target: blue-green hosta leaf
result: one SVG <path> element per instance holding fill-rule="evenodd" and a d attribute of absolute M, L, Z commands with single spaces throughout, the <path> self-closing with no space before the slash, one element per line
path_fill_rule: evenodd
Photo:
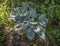
<path fill-rule="evenodd" d="M 21 12 L 19 7 L 17 9 L 16 7 L 13 11 L 15 12 L 11 13 L 15 15 L 20 13 Z"/>
<path fill-rule="evenodd" d="M 29 20 L 28 16 L 25 16 L 24 21 L 29 21 Z"/>
<path fill-rule="evenodd" d="M 42 27 L 38 26 L 37 26 L 33 28 L 33 31 L 37 34 L 42 37 L 43 33 L 42 35 L 43 32 Z"/>
<path fill-rule="evenodd" d="M 48 22 L 48 20 L 44 14 L 42 15 L 40 15 L 38 19 L 40 24 L 40 25 L 45 27 Z"/>
<path fill-rule="evenodd" d="M 28 21 L 24 21 L 24 25 L 23 26 L 24 30 L 28 30 L 26 29 L 29 28 L 30 24 Z"/>
<path fill-rule="evenodd" d="M 41 26 L 45 27 L 48 22 L 48 19 L 44 20 L 46 21 L 39 22 L 40 26 Z"/>
<path fill-rule="evenodd" d="M 26 12 L 22 15 L 27 16 L 28 13 Z"/>
<path fill-rule="evenodd" d="M 19 15 L 15 17 L 16 21 L 19 21 L 21 24 L 23 22 L 26 17 L 27 16 L 19 16 Z"/>
<path fill-rule="evenodd" d="M 36 18 L 37 18 L 37 14 L 35 9 L 31 8 L 30 15 L 31 17 Z"/>
<path fill-rule="evenodd" d="M 26 8 L 27 6 L 28 8 L 28 5 L 25 1 L 22 5 L 22 9 Z"/>
<path fill-rule="evenodd" d="M 25 16 L 29 17 L 29 16 L 29 11 L 27 12 L 22 13 L 24 17 Z"/>
<path fill-rule="evenodd" d="M 31 25 L 37 25 L 39 23 L 35 22 L 30 22 Z"/>
<path fill-rule="evenodd" d="M 46 18 L 44 22 L 47 24 L 48 23 L 48 19 Z"/>
<path fill-rule="evenodd" d="M 25 1 L 22 5 L 21 10 L 22 8 L 22 12 L 27 12 L 28 11 L 27 7 L 28 9 L 28 5 Z"/>
<path fill-rule="evenodd" d="M 15 18 L 17 22 L 18 21 L 21 19 L 20 16 L 21 15 L 17 15 Z"/>
<path fill-rule="evenodd" d="M 41 22 L 46 20 L 47 19 L 45 15 L 46 14 L 41 14 L 38 18 L 39 22 L 40 20 Z"/>
<path fill-rule="evenodd" d="M 29 40 L 33 40 L 34 36 L 35 38 L 35 34 L 32 29 L 33 28 L 29 28 L 27 31 L 27 37 Z"/>
<path fill-rule="evenodd" d="M 35 26 L 33 29 L 34 32 L 37 33 L 42 30 L 40 28 L 39 26 Z"/>
<path fill-rule="evenodd" d="M 36 33 L 40 36 L 42 36 L 42 32 L 43 32 L 40 28 L 40 31 Z"/>
<path fill-rule="evenodd" d="M 29 22 L 34 22 L 34 18 L 29 18 Z"/>
<path fill-rule="evenodd" d="M 14 27 L 15 30 L 18 30 L 21 26 L 21 24 L 16 24 Z"/>
<path fill-rule="evenodd" d="M 40 26 L 45 27 L 46 25 L 46 24 L 43 20 L 42 24 L 40 21 L 39 25 L 40 23 Z"/>
<path fill-rule="evenodd" d="M 45 39 L 45 33 L 43 31 L 41 36 L 39 33 L 39 37 L 43 39 L 44 41 Z"/>

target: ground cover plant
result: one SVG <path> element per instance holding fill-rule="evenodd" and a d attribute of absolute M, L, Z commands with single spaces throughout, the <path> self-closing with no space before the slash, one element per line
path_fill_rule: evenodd
<path fill-rule="evenodd" d="M 60 46 L 60 0 L 0 0 L 0 46 Z"/>

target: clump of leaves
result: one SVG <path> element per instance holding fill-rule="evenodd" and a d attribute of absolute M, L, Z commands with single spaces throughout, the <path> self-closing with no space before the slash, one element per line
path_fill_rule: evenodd
<path fill-rule="evenodd" d="M 18 30 L 22 25 L 22 28 L 26 31 L 26 35 L 29 40 L 33 40 L 33 38 L 35 37 L 35 33 L 36 34 L 43 39 L 45 39 L 45 29 L 47 22 L 48 24 L 48 20 L 45 15 L 46 14 L 42 14 L 38 13 L 40 14 L 37 13 L 35 8 L 34 8 L 29 5 L 27 4 L 29 3 L 24 2 L 21 7 L 15 8 L 13 11 L 12 16 L 11 14 L 10 19 L 16 20 L 16 25 L 14 27 L 15 30 Z"/>

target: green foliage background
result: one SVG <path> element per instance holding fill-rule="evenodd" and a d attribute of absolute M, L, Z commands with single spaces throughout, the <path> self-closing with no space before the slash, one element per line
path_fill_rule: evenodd
<path fill-rule="evenodd" d="M 0 0 L 0 24 L 5 24 L 6 23 L 7 24 L 8 21 L 8 17 L 11 14 L 14 8 L 16 8 L 16 7 L 20 7 L 22 2 L 33 2 L 29 4 L 33 7 L 35 7 L 37 10 L 36 10 L 38 13 L 45 13 L 47 18 L 49 19 L 49 22 L 48 22 L 46 29 L 47 31 L 46 31 L 46 35 L 47 35 L 48 40 L 50 40 L 52 42 L 52 44 L 54 44 L 54 46 L 56 45 L 56 46 L 60 46 L 60 0 Z M 0 36 L 1 38 L 0 38 L 0 41 L 2 41 L 2 36 Z M 53 46 L 53 45 L 52 46 Z"/>

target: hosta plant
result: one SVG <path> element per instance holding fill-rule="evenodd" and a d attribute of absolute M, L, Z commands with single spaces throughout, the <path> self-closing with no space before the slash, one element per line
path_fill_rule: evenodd
<path fill-rule="evenodd" d="M 27 34 L 26 35 L 29 40 L 33 40 L 33 39 L 35 36 L 36 33 L 40 38 L 45 39 L 45 29 L 47 22 L 48 24 L 48 19 L 46 18 L 46 14 L 38 13 L 36 12 L 36 8 L 31 7 L 29 4 L 30 3 L 25 2 L 21 4 L 23 5 L 20 7 L 14 8 L 13 11 L 14 12 L 10 15 L 10 19 L 16 20 L 16 25 L 14 27 L 15 30 L 18 30 L 22 25 L 22 27 L 26 32 Z"/>

